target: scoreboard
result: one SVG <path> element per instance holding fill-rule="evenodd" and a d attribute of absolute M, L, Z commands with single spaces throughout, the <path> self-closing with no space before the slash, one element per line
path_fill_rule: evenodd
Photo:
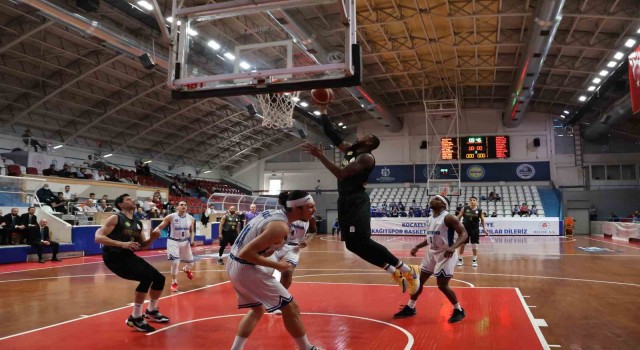
<path fill-rule="evenodd" d="M 509 136 L 469 136 L 465 137 L 449 137 L 441 138 L 441 156 L 442 160 L 449 160 L 458 159 L 458 154 L 462 160 L 467 159 L 471 160 L 484 159 L 504 159 L 510 157 L 510 153 Z"/>

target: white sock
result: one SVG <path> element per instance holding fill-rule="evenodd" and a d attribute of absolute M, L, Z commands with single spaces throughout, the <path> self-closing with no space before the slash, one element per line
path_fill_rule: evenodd
<path fill-rule="evenodd" d="M 463 257 L 462 259 L 461 255 L 458 259 L 459 261 L 463 261 Z"/>
<path fill-rule="evenodd" d="M 236 336 L 232 345 L 231 350 L 242 350 L 247 340 L 247 338 Z"/>
<path fill-rule="evenodd" d="M 412 300 L 410 299 L 407 304 L 407 306 L 408 306 L 413 309 L 415 308 L 417 300 L 416 302 L 416 300 Z"/>
<path fill-rule="evenodd" d="M 142 308 L 143 304 L 134 303 L 132 315 L 135 318 L 141 317 L 142 315 Z"/>
<path fill-rule="evenodd" d="M 192 271 L 194 266 L 194 263 L 188 263 L 183 267 L 183 271 Z"/>
<path fill-rule="evenodd" d="M 395 274 L 396 268 L 394 266 L 390 265 L 386 265 L 386 267 L 384 267 L 384 271 L 385 270 L 388 272 L 393 275 Z"/>
<path fill-rule="evenodd" d="M 308 340 L 307 336 L 305 334 L 303 337 L 297 338 L 294 339 L 297 344 L 299 349 L 302 350 L 308 350 L 312 348 L 313 346 Z"/>
<path fill-rule="evenodd" d="M 411 268 L 407 265 L 400 261 L 398 266 L 395 267 L 400 270 L 403 273 L 410 272 L 411 270 Z"/>
<path fill-rule="evenodd" d="M 148 308 L 149 311 L 153 311 L 157 310 L 158 306 L 159 299 L 150 299 L 149 305 Z"/>
<path fill-rule="evenodd" d="M 460 307 L 460 303 L 456 303 L 454 306 L 454 309 L 461 310 L 462 310 L 461 305 Z"/>
<path fill-rule="evenodd" d="M 179 270 L 179 260 L 174 260 L 171 265 L 170 272 L 171 270 L 172 281 L 175 282 L 176 282 L 177 275 Z"/>

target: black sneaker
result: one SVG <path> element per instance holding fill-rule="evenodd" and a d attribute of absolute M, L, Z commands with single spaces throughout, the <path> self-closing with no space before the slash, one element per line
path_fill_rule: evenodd
<path fill-rule="evenodd" d="M 217 264 L 220 265 L 224 265 L 224 262 L 221 257 L 219 260 L 218 258 Z"/>
<path fill-rule="evenodd" d="M 160 313 L 159 310 L 149 311 L 148 308 L 145 312 L 145 313 L 144 317 L 152 321 L 159 323 L 165 323 L 169 322 L 170 319 L 166 316 Z"/>
<path fill-rule="evenodd" d="M 141 316 L 137 318 L 134 318 L 131 314 L 128 319 L 126 321 L 126 325 L 135 329 L 142 332 L 151 332 L 155 331 L 155 328 L 151 326 L 145 321 L 143 316 Z"/>
<path fill-rule="evenodd" d="M 416 315 L 416 309 L 414 308 L 412 308 L 407 305 L 405 305 L 402 309 L 402 310 L 395 314 L 394 313 L 394 318 L 398 319 L 403 318 L 411 317 Z"/>
<path fill-rule="evenodd" d="M 455 323 L 461 321 L 466 316 L 464 310 L 465 309 L 460 310 L 456 309 L 454 309 L 452 314 L 449 320 L 448 319 L 448 323 Z"/>

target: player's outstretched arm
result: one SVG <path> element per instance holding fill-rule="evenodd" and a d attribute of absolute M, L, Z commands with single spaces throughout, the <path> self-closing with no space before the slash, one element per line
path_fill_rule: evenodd
<path fill-rule="evenodd" d="M 340 134 L 335 128 L 327 115 L 326 110 L 321 112 L 321 122 L 325 135 L 331 140 L 333 144 L 337 147 L 345 154 L 348 148 L 352 146 L 352 144 L 347 142 L 343 140 Z"/>
<path fill-rule="evenodd" d="M 339 179 L 339 180 L 356 174 L 359 172 L 366 170 L 371 169 L 375 161 L 372 155 L 368 153 L 364 153 L 357 156 L 355 160 L 346 166 L 341 168 L 336 165 L 325 156 L 322 149 L 311 144 L 306 144 L 302 146 L 303 150 L 316 158 L 335 176 Z"/>

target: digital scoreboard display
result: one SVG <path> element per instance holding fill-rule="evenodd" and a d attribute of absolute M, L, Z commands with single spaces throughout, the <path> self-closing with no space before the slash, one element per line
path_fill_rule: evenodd
<path fill-rule="evenodd" d="M 465 137 L 451 137 L 441 138 L 441 156 L 442 160 L 451 160 L 458 159 L 458 154 L 462 160 L 467 159 L 471 160 L 482 159 L 504 159 L 510 157 L 510 151 L 509 136 L 469 136 Z"/>

